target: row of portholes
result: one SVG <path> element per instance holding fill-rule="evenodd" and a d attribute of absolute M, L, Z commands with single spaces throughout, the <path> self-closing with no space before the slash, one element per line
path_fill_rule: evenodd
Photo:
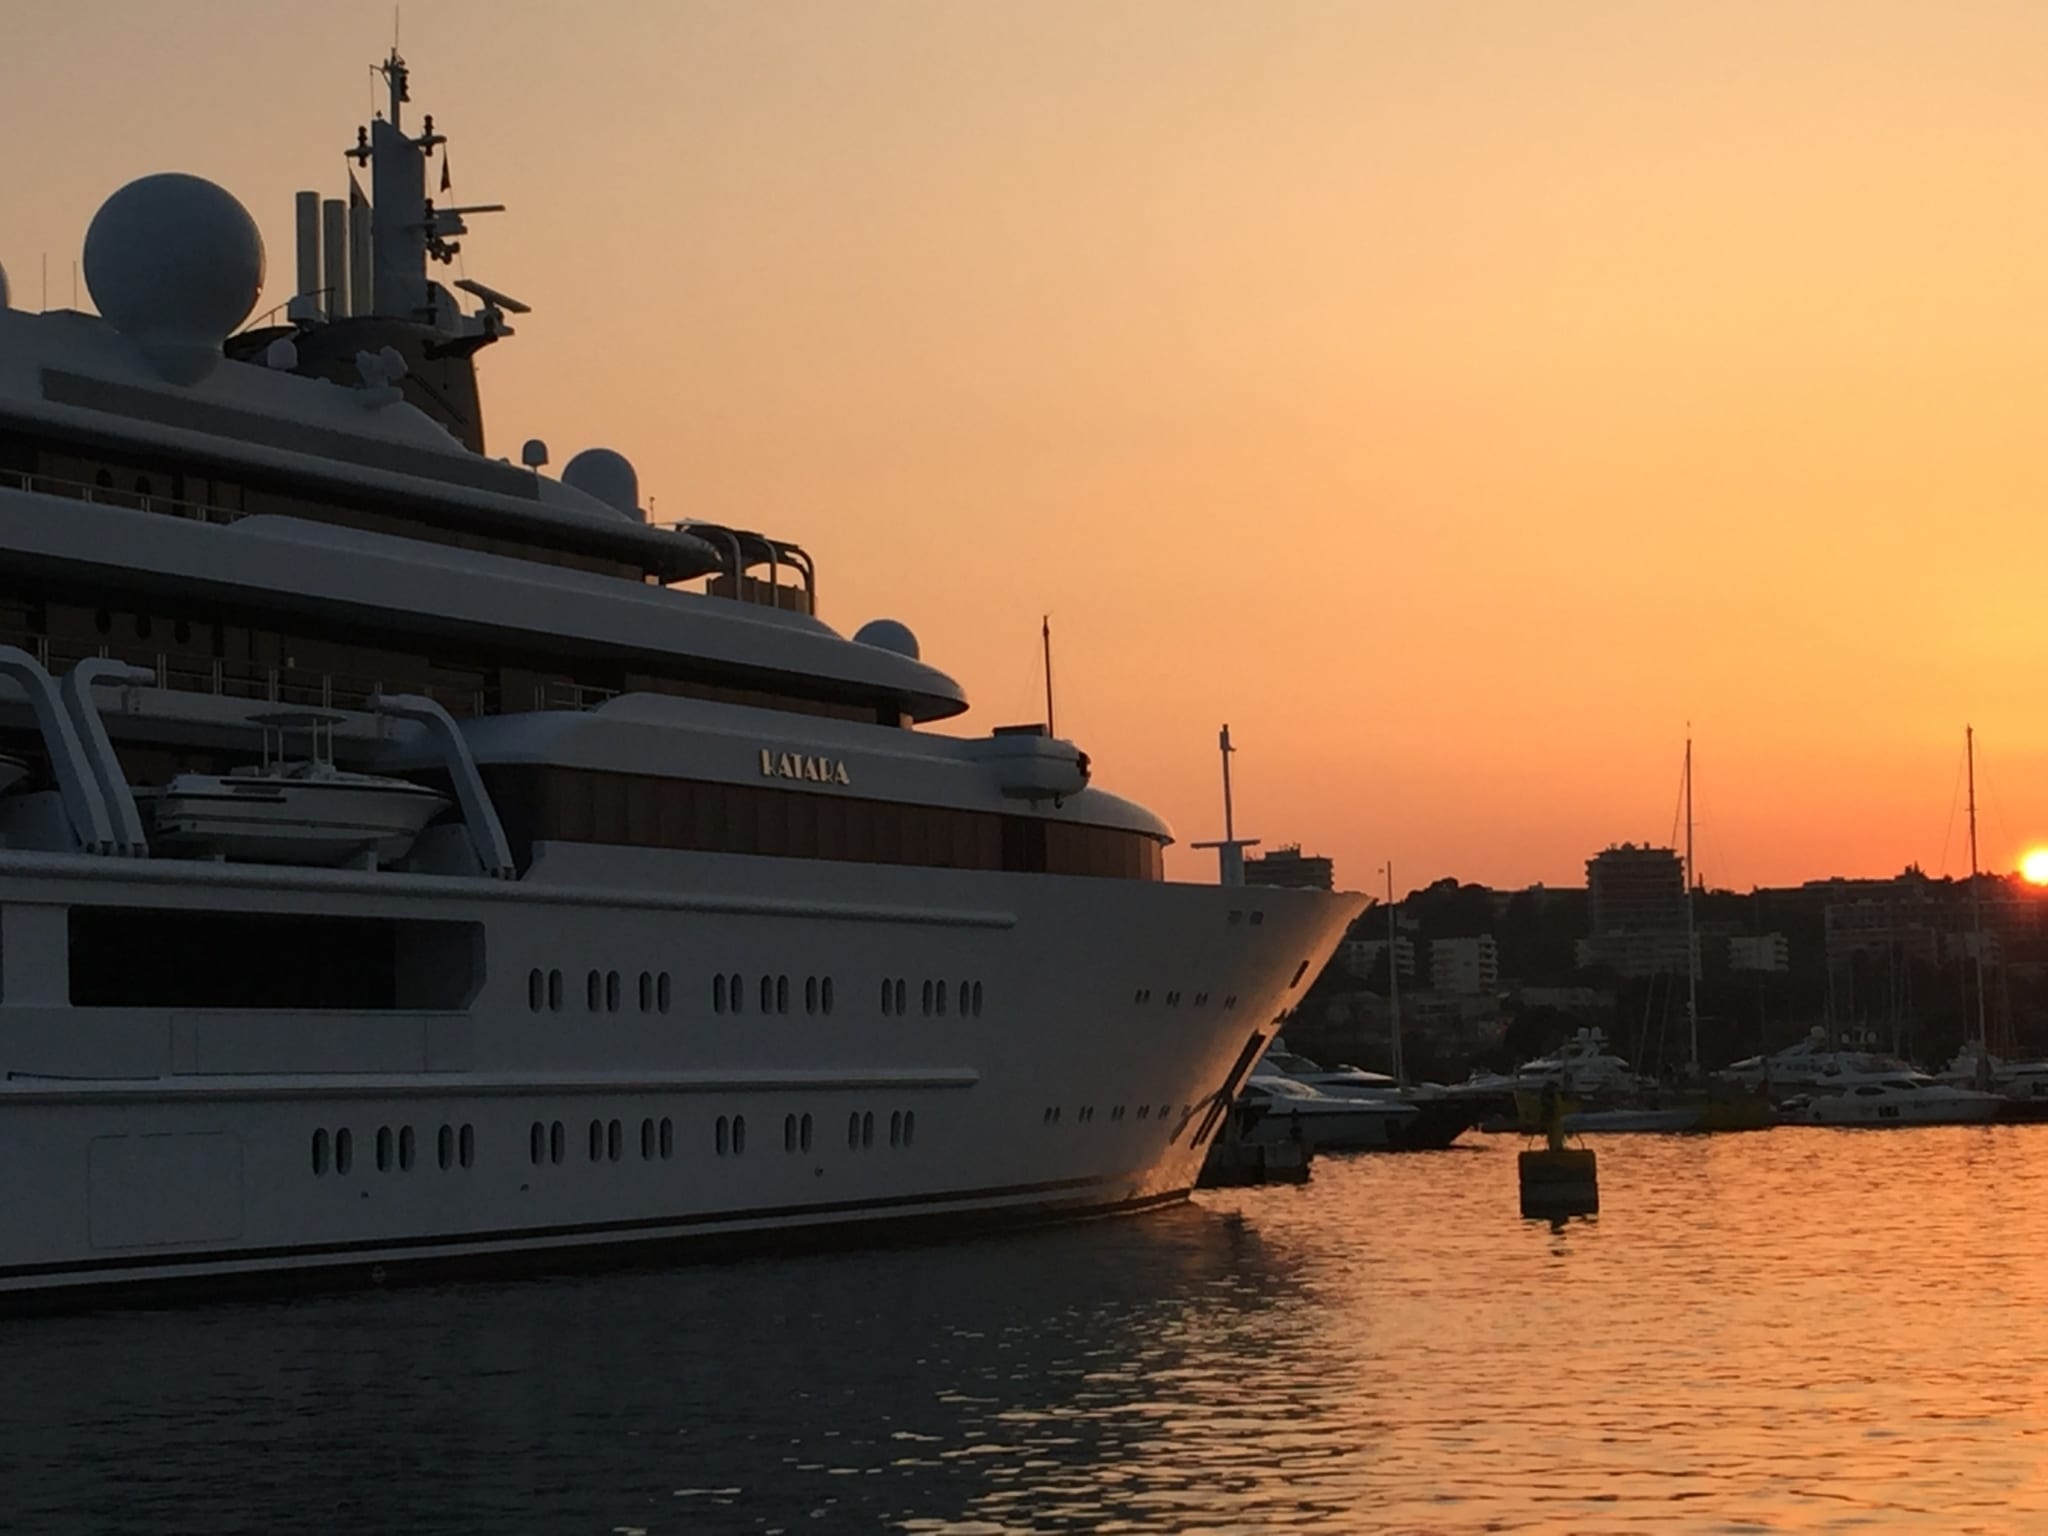
<path fill-rule="evenodd" d="M 877 1130 L 877 1116 L 871 1111 L 856 1111 L 849 1114 L 847 1136 L 849 1150 L 869 1150 L 875 1145 Z M 906 1148 L 913 1144 L 916 1131 L 916 1116 L 913 1110 L 897 1110 L 890 1113 L 887 1129 L 887 1144 L 893 1148 Z"/>
<path fill-rule="evenodd" d="M 588 1011 L 619 1012 L 622 1005 L 623 988 L 621 974 L 616 971 L 601 972 L 592 968 L 586 975 L 585 1000 Z M 564 1004 L 564 976 L 560 969 L 543 970 L 536 968 L 529 971 L 529 1007 L 531 1012 L 560 1011 Z M 672 981 L 669 973 L 643 971 L 638 976 L 637 997 L 639 1010 L 643 1013 L 669 1014 L 672 1004 Z"/>
<path fill-rule="evenodd" d="M 790 976 L 764 974 L 758 979 L 758 1010 L 764 1014 L 787 1014 L 791 1012 L 794 995 Z M 714 975 L 712 990 L 714 1012 L 740 1014 L 746 1011 L 747 988 L 744 978 L 738 973 Z M 804 979 L 802 995 L 804 1013 L 831 1015 L 835 1007 L 835 990 L 833 978 L 813 976 Z"/>
<path fill-rule="evenodd" d="M 716 1117 L 714 1132 L 714 1147 L 718 1156 L 736 1156 L 744 1154 L 746 1147 L 746 1121 L 744 1115 L 724 1116 Z"/>
<path fill-rule="evenodd" d="M 567 1156 L 567 1137 L 564 1122 L 557 1120 L 552 1122 L 534 1121 L 530 1127 L 529 1154 L 532 1165 L 561 1164 Z M 593 1119 L 589 1124 L 587 1136 L 588 1159 L 592 1162 L 623 1160 L 625 1149 L 624 1126 L 620 1120 L 605 1121 Z M 664 1117 L 659 1120 L 649 1117 L 642 1120 L 639 1130 L 639 1154 L 643 1161 L 672 1158 L 674 1153 L 674 1131 L 672 1119 Z"/>
<path fill-rule="evenodd" d="M 1065 1117 L 1061 1106 L 1047 1106 L 1042 1111 L 1042 1124 L 1060 1124 Z M 1090 1123 L 1096 1118 L 1096 1106 L 1084 1105 L 1078 1107 L 1074 1116 L 1075 1123 Z M 1151 1104 L 1139 1104 L 1131 1118 L 1141 1121 L 1153 1118 L 1155 1112 Z M 1127 1106 L 1121 1104 L 1110 1107 L 1109 1119 L 1114 1122 L 1123 1121 L 1127 1114 Z M 1162 1123 L 1171 1117 L 1172 1107 L 1170 1103 L 1157 1106 L 1156 1116 Z M 1183 1117 L 1189 1112 L 1191 1106 L 1183 1106 Z"/>
<path fill-rule="evenodd" d="M 961 981 L 956 992 L 950 992 L 947 981 L 927 979 L 922 982 L 920 999 L 923 1016 L 947 1016 L 950 1002 L 955 1003 L 960 1016 L 979 1017 L 983 1011 L 983 984 L 978 981 Z M 908 980 L 901 978 L 885 978 L 881 983 L 881 1011 L 886 1016 L 903 1016 L 909 1013 Z"/>
<path fill-rule="evenodd" d="M 1152 988 L 1138 988 L 1134 994 L 1134 1003 L 1142 1005 L 1150 1003 L 1154 995 Z M 1183 993 L 1177 989 L 1167 992 L 1164 1000 L 1167 1007 L 1177 1007 L 1182 1003 Z M 1191 1006 L 1198 1007 L 1204 1006 L 1209 1002 L 1210 993 L 1203 991 L 1195 993 L 1191 1001 Z M 1228 994 L 1223 998 L 1221 1006 L 1226 1009 L 1235 1009 L 1238 999 L 1236 994 Z"/>
<path fill-rule="evenodd" d="M 310 1157 L 313 1174 L 324 1177 L 331 1170 L 339 1177 L 351 1174 L 354 1161 L 354 1138 L 352 1130 L 345 1127 L 331 1131 L 320 1127 L 313 1132 Z M 374 1161 L 377 1170 L 411 1172 L 417 1164 L 417 1141 L 412 1126 L 383 1127 L 377 1129 L 374 1139 Z M 455 1125 L 441 1125 L 436 1138 L 436 1161 L 442 1170 L 473 1167 L 475 1157 L 475 1132 L 472 1124 Z"/>

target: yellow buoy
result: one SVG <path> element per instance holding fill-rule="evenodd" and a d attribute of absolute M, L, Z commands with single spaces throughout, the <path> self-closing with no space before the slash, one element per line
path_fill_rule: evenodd
<path fill-rule="evenodd" d="M 1544 1147 L 1519 1153 L 1519 1168 L 1521 1211 L 1525 1217 L 1547 1218 L 1597 1213 L 1599 1207 L 1595 1153 L 1587 1148 Z"/>

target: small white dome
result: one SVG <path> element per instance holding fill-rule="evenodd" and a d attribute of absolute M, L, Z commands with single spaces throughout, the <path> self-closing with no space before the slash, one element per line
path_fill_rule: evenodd
<path fill-rule="evenodd" d="M 639 503 L 637 471 L 625 456 L 607 448 L 589 448 L 575 455 L 564 468 L 561 477 L 563 483 L 594 498 L 629 517 L 639 520 L 643 518 Z"/>
<path fill-rule="evenodd" d="M 253 310 L 264 282 L 265 254 L 259 230 L 245 208 L 229 192 L 206 180 L 177 172 L 140 178 L 114 193 L 95 215 L 85 241 L 83 267 L 89 290 L 102 315 L 124 334 L 139 343 L 161 371 L 175 382 L 195 382 L 219 360 L 222 342 Z"/>
<path fill-rule="evenodd" d="M 919 643 L 913 631 L 902 623 L 889 619 L 876 619 L 862 626 L 854 635 L 855 642 L 885 650 L 916 660 L 921 659 Z"/>

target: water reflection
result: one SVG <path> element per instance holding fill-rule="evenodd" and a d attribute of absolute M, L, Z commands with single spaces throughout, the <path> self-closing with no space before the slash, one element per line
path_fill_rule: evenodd
<path fill-rule="evenodd" d="M 496 1287 L 0 1324 L 0 1474 L 10 1531 L 314 1529 L 498 1532 L 508 1530 L 1290 1531 L 2048 1529 L 2040 1452 L 2048 1426 L 2048 1287 L 2035 1230 L 2048 1190 L 2046 1126 L 1868 1134 L 1805 1130 L 1709 1140 L 1611 1139 L 1601 1145 L 1602 1214 L 1556 1227 L 1518 1218 L 1511 1144 L 1429 1157 L 1324 1161 L 1308 1189 L 1234 1192 L 1146 1219 L 948 1246 Z"/>

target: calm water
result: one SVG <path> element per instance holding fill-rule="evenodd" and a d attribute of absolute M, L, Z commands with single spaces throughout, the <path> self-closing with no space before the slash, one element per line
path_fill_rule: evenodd
<path fill-rule="evenodd" d="M 1612 1137 L 1599 1143 L 1604 1213 L 1558 1230 L 1517 1218 L 1511 1141 L 1426 1157 L 1324 1159 L 1308 1189 L 1231 1192 L 1161 1216 L 958 1245 L 593 1278 L 162 1313 L 0 1323 L 0 1528 L 8 1532 L 1021 1531 L 2048 1531 L 2048 1126 L 1865 1133 L 1799 1129 L 1702 1141 Z"/>

